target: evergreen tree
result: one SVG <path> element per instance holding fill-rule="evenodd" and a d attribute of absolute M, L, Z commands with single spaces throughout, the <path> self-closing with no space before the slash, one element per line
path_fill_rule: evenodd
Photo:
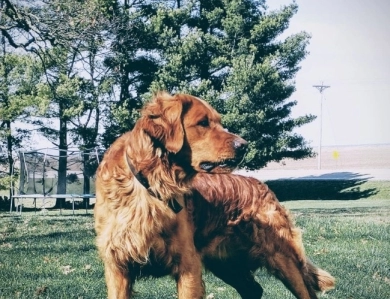
<path fill-rule="evenodd" d="M 8 52 L 3 38 L 2 52 L 0 55 L 0 142 L 1 146 L 0 163 L 0 189 L 8 189 L 10 185 L 9 181 L 13 166 L 16 151 L 22 147 L 22 142 L 26 144 L 30 135 L 31 130 L 27 129 L 23 124 L 27 118 L 31 115 L 32 111 L 31 107 L 37 106 L 36 100 L 37 88 L 42 73 L 38 62 L 30 55 L 13 54 Z"/>
<path fill-rule="evenodd" d="M 31 4 L 28 0 L 17 2 L 4 0 L 6 5 L 4 11 L 9 20 L 9 24 L 0 25 L 0 29 L 10 45 L 35 54 L 40 60 L 44 73 L 39 89 L 40 106 L 46 110 L 30 120 L 31 124 L 59 149 L 59 159 L 57 193 L 62 194 L 66 193 L 66 181 L 67 159 L 66 152 L 69 146 L 79 145 L 82 149 L 97 146 L 101 117 L 101 110 L 107 106 L 106 102 L 112 89 L 109 75 L 109 70 L 103 63 L 106 50 L 107 30 L 110 23 L 107 17 L 107 12 L 114 1 L 108 0 L 97 0 L 79 1 L 75 0 L 38 2 Z M 15 37 L 14 31 L 25 36 L 27 41 Z M 86 163 L 89 158 L 87 153 L 84 157 Z M 60 205 L 61 200 L 55 205 Z"/>
<path fill-rule="evenodd" d="M 142 95 L 147 92 L 159 66 L 158 59 L 155 55 L 159 37 L 149 29 L 150 17 L 156 13 L 156 5 L 159 1 L 138 0 L 129 2 L 116 1 L 109 11 L 111 25 L 109 28 L 109 33 L 112 37 L 109 44 L 110 50 L 105 59 L 105 63 L 112 71 L 112 78 L 115 83 L 115 92 L 109 110 L 109 114 L 104 125 L 105 129 L 103 136 L 103 143 L 107 147 L 120 135 L 133 127 L 135 122 L 138 117 L 138 112 L 143 103 Z"/>
<path fill-rule="evenodd" d="M 166 89 L 172 92 L 181 91 L 204 97 L 223 115 L 223 123 L 230 131 L 238 134 L 249 141 L 249 151 L 245 159 L 244 166 L 251 169 L 261 168 L 271 161 L 279 161 L 286 157 L 298 159 L 312 155 L 311 149 L 300 135 L 293 133 L 293 129 L 310 122 L 315 118 L 310 114 L 295 119 L 291 117 L 291 109 L 297 103 L 289 99 L 295 90 L 294 78 L 299 68 L 299 63 L 305 58 L 309 35 L 304 31 L 283 39 L 280 38 L 298 8 L 295 2 L 276 11 L 268 11 L 264 1 L 244 0 L 201 0 L 197 1 L 183 1 L 181 8 L 159 7 L 155 16 L 151 20 L 151 25 L 155 33 L 160 36 L 159 43 L 160 67 L 152 84 L 152 90 Z"/>
<path fill-rule="evenodd" d="M 46 96 L 48 103 L 46 112 L 34 120 L 33 124 L 39 128 L 43 135 L 59 148 L 59 161 L 57 191 L 60 195 L 66 193 L 67 178 L 66 174 L 67 166 L 67 151 L 70 145 L 79 147 L 85 151 L 83 156 L 84 170 L 84 192 L 89 194 L 89 177 L 86 172 L 89 164 L 90 155 L 88 150 L 98 145 L 99 130 L 101 126 L 101 115 L 107 104 L 112 88 L 112 82 L 108 68 L 104 65 L 103 60 L 107 50 L 105 45 L 107 37 L 103 34 L 109 25 L 108 19 L 103 9 L 106 2 L 93 0 L 82 2 L 69 0 L 67 1 L 53 1 L 39 12 L 44 16 L 50 16 L 55 11 L 62 11 L 61 17 L 52 19 L 53 24 L 57 24 L 61 21 L 66 21 L 71 25 L 71 29 L 65 32 L 56 32 L 55 28 L 50 27 L 53 36 L 59 40 L 65 40 L 64 44 L 54 45 L 45 51 L 41 51 L 40 55 L 46 74 L 45 86 Z M 59 206 L 65 200 L 59 199 L 55 205 Z"/>
<path fill-rule="evenodd" d="M 11 19 L 2 13 L 7 10 L 6 1 L 0 0 L 0 7 L 1 12 L 0 19 L 0 121 L 0 190 L 9 189 L 11 197 L 10 180 L 16 179 L 12 176 L 16 152 L 22 146 L 22 142 L 26 144 L 30 136 L 30 130 L 23 126 L 23 122 L 31 115 L 32 111 L 31 107 L 36 105 L 37 84 L 38 86 L 42 72 L 36 59 L 31 55 L 25 55 L 25 53 L 15 53 L 12 42 L 16 35 Z M 23 44 L 28 44 L 28 41 Z"/>

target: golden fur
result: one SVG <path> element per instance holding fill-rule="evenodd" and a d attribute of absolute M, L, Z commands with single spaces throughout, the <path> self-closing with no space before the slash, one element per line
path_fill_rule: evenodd
<path fill-rule="evenodd" d="M 194 239 L 197 250 L 201 254 L 205 267 L 238 291 L 242 298 L 249 299 L 260 299 L 263 293 L 261 286 L 255 281 L 252 272 L 261 267 L 265 267 L 275 276 L 280 279 L 291 292 L 299 299 L 312 299 L 317 298 L 316 291 L 325 291 L 334 288 L 334 279 L 329 273 L 314 266 L 306 257 L 301 237 L 301 231 L 295 227 L 286 209 L 281 205 L 272 191 L 264 184 L 255 179 L 232 174 L 207 174 L 199 173 L 192 179 L 193 194 L 187 202 L 188 209 L 192 214 L 195 231 Z"/>
<path fill-rule="evenodd" d="M 171 96 L 165 93 L 159 93 L 142 111 L 142 115 L 135 125 L 134 129 L 117 139 L 106 153 L 98 169 L 96 183 L 95 228 L 97 235 L 97 246 L 105 268 L 105 276 L 109 298 L 130 298 L 136 277 L 141 273 L 147 273 L 149 266 L 151 275 L 160 275 L 149 265 L 160 264 L 163 272 L 172 274 L 177 281 L 178 297 L 182 299 L 195 299 L 204 297 L 204 289 L 201 274 L 201 258 L 194 245 L 193 238 L 195 228 L 185 208 L 184 195 L 190 192 L 189 181 L 196 171 L 205 171 L 215 173 L 229 173 L 242 158 L 246 147 L 246 142 L 236 135 L 226 132 L 221 125 L 219 114 L 204 101 L 191 96 L 182 94 Z M 175 199 L 185 209 L 176 215 L 167 204 Z M 149 183 L 148 189 L 136 178 L 129 165 L 134 167 L 136 172 Z"/>

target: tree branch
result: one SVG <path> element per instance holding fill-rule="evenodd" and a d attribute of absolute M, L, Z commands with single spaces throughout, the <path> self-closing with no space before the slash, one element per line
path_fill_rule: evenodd
<path fill-rule="evenodd" d="M 49 41 L 52 46 L 58 45 L 56 38 L 50 34 L 50 32 L 45 32 L 34 25 L 32 19 L 35 19 L 38 23 L 40 18 L 30 13 L 24 12 L 16 7 L 12 2 L 8 0 L 4 0 L 6 5 L 4 10 L 4 14 L 11 20 L 16 23 L 14 27 L 27 33 L 32 37 L 27 42 L 21 43 L 16 42 L 13 38 L 8 31 L 12 29 L 12 27 L 8 27 L 0 26 L 0 29 L 2 33 L 7 39 L 10 45 L 15 48 L 24 48 L 27 52 L 32 50 L 27 48 L 27 47 L 34 43 Z"/>

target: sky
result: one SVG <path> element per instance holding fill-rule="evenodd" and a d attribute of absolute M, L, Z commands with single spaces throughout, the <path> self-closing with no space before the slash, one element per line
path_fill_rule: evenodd
<path fill-rule="evenodd" d="M 323 93 L 322 126 L 322 146 L 333 146 L 377 144 L 390 144 L 390 0 L 373 0 L 369 1 L 357 0 L 329 0 L 325 1 L 305 0 L 295 0 L 299 7 L 298 12 L 291 20 L 290 25 L 282 37 L 305 30 L 312 36 L 308 48 L 309 54 L 301 64 L 301 68 L 296 77 L 296 91 L 290 99 L 298 101 L 292 113 L 293 117 L 308 114 L 320 115 L 321 93 L 312 85 L 330 85 Z M 320 123 L 319 116 L 316 120 L 297 129 L 297 133 L 301 134 L 313 146 L 318 146 L 320 139 Z M 283 5 L 291 4 L 293 0 L 267 0 L 268 9 L 278 9 Z"/>

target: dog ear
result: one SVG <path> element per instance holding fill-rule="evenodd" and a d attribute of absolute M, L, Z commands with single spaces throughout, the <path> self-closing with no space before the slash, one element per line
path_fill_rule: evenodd
<path fill-rule="evenodd" d="M 152 137 L 160 141 L 169 152 L 176 153 L 182 148 L 184 140 L 184 131 L 181 118 L 183 107 L 183 102 L 180 97 L 174 97 L 164 92 L 165 93 L 158 93 L 154 98 L 150 104 L 145 107 L 142 114 L 147 120 L 147 125 L 143 127 L 145 132 Z"/>

